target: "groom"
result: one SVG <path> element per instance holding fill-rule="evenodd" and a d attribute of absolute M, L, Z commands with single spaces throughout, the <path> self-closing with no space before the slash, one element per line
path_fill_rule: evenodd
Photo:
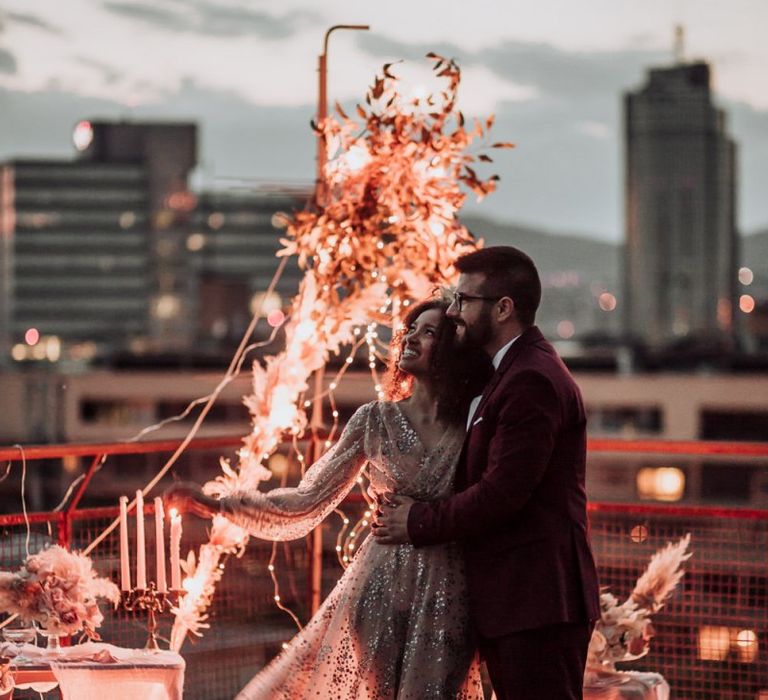
<path fill-rule="evenodd" d="M 482 249 L 461 257 L 457 263 L 461 276 L 448 315 L 456 323 L 459 342 L 480 345 L 492 359 L 496 370 L 485 391 L 470 405 L 467 434 L 457 468 L 455 495 L 442 501 L 420 502 L 392 495 L 378 513 L 373 535 L 383 544 L 410 542 L 417 547 L 457 540 L 464 545 L 472 621 L 498 700 L 562 700 L 582 698 L 583 673 L 593 622 L 599 617 L 598 580 L 588 539 L 585 489 L 586 419 L 580 392 L 568 370 L 534 324 L 542 290 L 534 262 L 517 248 L 502 246 Z"/>

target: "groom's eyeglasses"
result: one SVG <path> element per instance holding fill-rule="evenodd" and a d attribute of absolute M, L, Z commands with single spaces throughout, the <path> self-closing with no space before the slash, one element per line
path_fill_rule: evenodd
<path fill-rule="evenodd" d="M 453 292 L 453 303 L 456 305 L 459 312 L 463 311 L 465 302 L 474 300 L 491 301 L 497 301 L 503 298 L 503 296 L 490 297 L 488 296 L 470 295 L 459 292 Z"/>

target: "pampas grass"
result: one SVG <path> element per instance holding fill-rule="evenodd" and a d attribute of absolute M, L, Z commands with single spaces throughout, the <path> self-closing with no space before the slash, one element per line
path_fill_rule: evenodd
<path fill-rule="evenodd" d="M 690 543 L 690 532 L 675 543 L 670 543 L 653 555 L 645 571 L 639 578 L 630 596 L 622 603 L 608 591 L 603 591 L 600 598 L 601 616 L 597 622 L 589 646 L 587 666 L 592 669 L 614 670 L 614 663 L 640 658 L 648 653 L 654 632 L 650 618 L 662 608 L 684 575 L 682 564 L 692 556 L 687 550 Z"/>
<path fill-rule="evenodd" d="M 646 570 L 638 580 L 631 596 L 639 608 L 645 609 L 652 613 L 657 612 L 664 604 L 684 575 L 682 564 L 691 557 L 692 553 L 686 551 L 690 542 L 690 532 L 676 543 L 670 543 L 664 548 L 653 555 Z"/>

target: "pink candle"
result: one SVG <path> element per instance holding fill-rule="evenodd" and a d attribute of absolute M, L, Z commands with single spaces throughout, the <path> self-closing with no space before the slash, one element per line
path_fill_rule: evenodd
<path fill-rule="evenodd" d="M 137 580 L 136 585 L 138 589 L 143 590 L 147 588 L 146 575 L 146 561 L 145 542 L 144 519 L 144 504 L 142 490 L 137 490 L 136 495 L 136 517 L 137 531 L 136 535 L 137 541 L 137 572 L 136 576 Z"/>
<path fill-rule="evenodd" d="M 120 559 L 121 591 L 129 591 L 131 587 L 131 583 L 129 557 L 129 544 L 128 531 L 127 508 L 128 498 L 122 495 L 119 500 L 120 514 L 119 521 L 120 543 Z"/>
<path fill-rule="evenodd" d="M 180 550 L 180 546 L 182 530 L 182 522 L 181 515 L 173 509 L 170 512 L 171 519 L 170 532 L 170 548 L 171 570 L 171 588 L 174 590 L 181 590 Z"/>
<path fill-rule="evenodd" d="M 156 553 L 156 580 L 158 592 L 165 593 L 167 590 L 165 556 L 164 531 L 164 518 L 163 503 L 161 497 L 155 497 L 154 501 L 155 515 L 155 531 Z"/>

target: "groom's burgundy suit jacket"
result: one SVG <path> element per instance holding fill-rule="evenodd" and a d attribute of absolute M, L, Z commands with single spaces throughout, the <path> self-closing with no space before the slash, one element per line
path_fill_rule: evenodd
<path fill-rule="evenodd" d="M 467 433 L 457 468 L 456 494 L 445 500 L 412 504 L 407 524 L 410 538 L 416 547 L 456 540 L 461 541 L 465 550 L 471 614 L 476 631 L 488 638 L 565 622 L 582 623 L 599 618 L 599 595 L 597 573 L 588 540 L 585 485 L 586 417 L 580 391 L 559 356 L 535 326 L 526 330 L 511 346 L 484 392 Z"/>

